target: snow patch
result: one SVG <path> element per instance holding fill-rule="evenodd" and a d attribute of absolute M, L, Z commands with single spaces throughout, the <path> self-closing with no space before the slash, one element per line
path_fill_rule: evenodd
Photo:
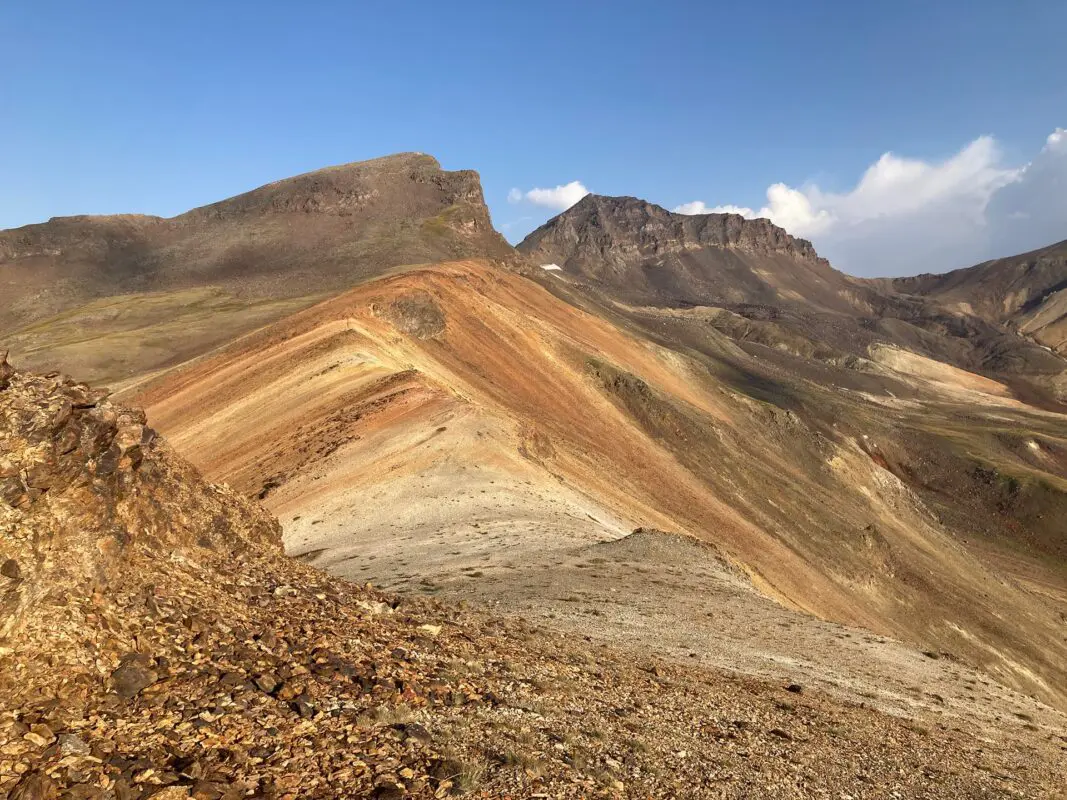
<path fill-rule="evenodd" d="M 562 271 L 562 267 L 553 263 L 541 265 L 541 269 L 548 271 Z"/>

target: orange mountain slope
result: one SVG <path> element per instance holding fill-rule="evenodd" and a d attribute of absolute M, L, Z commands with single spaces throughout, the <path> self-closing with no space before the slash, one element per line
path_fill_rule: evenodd
<path fill-rule="evenodd" d="M 680 345 L 671 348 L 564 302 L 532 281 L 479 261 L 464 260 L 383 278 L 312 307 L 128 392 L 173 443 L 212 479 L 259 497 L 282 519 L 287 550 L 343 576 L 391 580 L 397 586 L 450 588 L 474 573 L 505 588 L 577 546 L 618 539 L 641 525 L 688 534 L 712 544 L 763 593 L 790 607 L 955 653 L 987 669 L 1002 682 L 1061 706 L 1067 704 L 1067 654 L 1057 596 L 1029 590 L 943 524 L 879 453 L 879 441 L 894 455 L 895 413 L 932 418 L 938 407 L 993 415 L 1020 414 L 1030 426 L 1062 427 L 1062 420 L 1007 401 L 978 380 L 960 390 L 958 373 L 947 384 L 883 367 L 879 379 L 912 400 L 891 411 L 885 401 L 848 393 L 848 417 L 824 425 L 804 408 L 845 409 L 842 389 L 799 380 L 791 384 L 798 411 L 746 394 L 732 374 L 755 367 L 751 357 L 715 332 L 721 359 Z"/>

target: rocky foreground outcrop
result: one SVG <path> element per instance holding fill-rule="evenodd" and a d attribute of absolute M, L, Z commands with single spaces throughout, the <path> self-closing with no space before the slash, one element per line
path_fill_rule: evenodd
<path fill-rule="evenodd" d="M 236 798 L 514 796 L 808 797 L 813 795 L 987 797 L 1009 790 L 1020 796 L 1054 796 L 1063 744 L 1046 729 L 1025 740 L 943 725 L 930 729 L 790 688 L 643 660 L 567 639 L 436 603 L 398 598 L 331 578 L 282 555 L 275 520 L 225 487 L 208 485 L 153 432 L 140 412 L 113 405 L 104 394 L 65 378 L 16 372 L 0 357 L 0 793 L 11 798 Z"/>

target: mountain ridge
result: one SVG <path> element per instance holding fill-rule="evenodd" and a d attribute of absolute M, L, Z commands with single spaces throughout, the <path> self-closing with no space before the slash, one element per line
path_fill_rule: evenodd
<path fill-rule="evenodd" d="M 1067 354 L 1067 240 L 1018 255 L 994 259 L 969 267 L 938 274 L 930 273 L 915 276 L 890 279 L 890 285 L 898 292 L 927 297 L 949 308 L 972 314 L 996 323 L 1003 324 L 1060 354 Z"/>
<path fill-rule="evenodd" d="M 680 215 L 639 199 L 589 196 L 532 232 L 517 248 L 531 259 L 560 266 L 556 279 L 604 307 L 621 304 L 620 309 L 720 307 L 731 313 L 707 321 L 731 335 L 750 335 L 771 345 L 795 348 L 797 336 L 812 343 L 799 345 L 802 349 L 828 352 L 834 358 L 869 357 L 869 347 L 888 343 L 988 376 L 1007 376 L 1023 395 L 1056 408 L 1067 398 L 1067 364 L 1030 339 L 1018 336 L 1000 318 L 943 302 L 937 296 L 899 290 L 908 284 L 851 276 L 834 269 L 807 240 L 797 239 L 767 220 L 750 220 L 730 214 Z M 1067 267 L 1054 266 L 1063 273 L 1067 281 Z M 1061 300 L 1067 307 L 1067 290 Z"/>
<path fill-rule="evenodd" d="M 0 334 L 23 364 L 47 370 L 78 362 L 86 379 L 112 381 L 177 363 L 265 322 L 387 271 L 421 263 L 465 257 L 489 257 L 513 265 L 518 256 L 493 227 L 476 171 L 444 171 L 432 156 L 410 153 L 325 168 L 278 181 L 167 219 L 139 215 L 74 216 L 0 232 L 0 288 L 8 300 L 0 310 Z M 114 342 L 101 348 L 86 343 L 81 328 L 107 335 Z M 120 353 L 119 359 L 105 355 L 102 349 Z"/>

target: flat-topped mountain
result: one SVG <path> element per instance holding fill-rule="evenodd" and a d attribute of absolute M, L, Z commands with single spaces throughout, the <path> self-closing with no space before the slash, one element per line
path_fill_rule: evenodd
<path fill-rule="evenodd" d="M 170 219 L 137 215 L 65 217 L 0 233 L 0 288 L 6 300 L 0 311 L 0 333 L 22 363 L 48 368 L 79 362 L 87 379 L 117 379 L 188 357 L 250 328 L 396 267 L 459 257 L 512 258 L 515 252 L 493 228 L 475 171 L 444 171 L 432 156 L 410 153 L 323 169 L 276 182 Z M 114 335 L 119 358 L 101 359 L 99 348 L 83 353 L 83 330 Z"/>

